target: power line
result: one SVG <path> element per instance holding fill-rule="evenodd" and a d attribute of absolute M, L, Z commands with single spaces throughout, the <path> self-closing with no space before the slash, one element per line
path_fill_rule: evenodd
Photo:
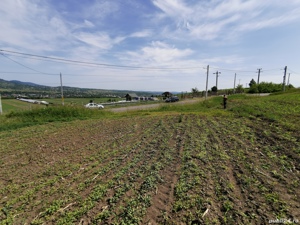
<path fill-rule="evenodd" d="M 27 56 L 23 56 L 11 54 L 6 54 L 8 55 L 21 58 L 36 60 L 50 62 L 65 64 L 73 65 L 77 66 L 92 67 L 99 67 L 99 65 L 93 65 L 81 63 L 71 62 L 59 61 L 51 59 L 46 59 L 33 57 Z M 195 67 L 177 68 L 158 68 L 157 66 L 157 70 L 163 69 L 164 71 L 175 70 L 189 70 L 198 69 L 201 67 Z M 130 67 L 126 68 L 110 67 L 103 67 L 110 70 L 121 70 L 119 69 L 126 70 L 141 70 L 142 66 L 141 68 L 134 68 Z M 147 70 L 151 71 L 150 69 L 146 69 L 149 67 L 143 67 L 144 69 L 142 70 L 147 71 Z M 155 66 L 154 68 L 156 68 Z M 153 72 L 153 69 L 152 70 Z"/>
<path fill-rule="evenodd" d="M 27 58 L 38 60 L 50 61 L 58 63 L 65 63 L 82 66 L 96 67 L 100 66 L 105 67 L 107 67 L 111 69 L 115 69 L 142 70 L 162 70 L 160 71 L 167 70 L 187 70 L 200 69 L 202 68 L 207 69 L 202 66 L 196 67 L 153 67 L 133 66 L 129 66 L 113 64 L 100 63 L 90 62 L 75 60 L 65 59 L 53 57 L 39 55 L 33 54 L 23 53 L 19 52 L 0 49 L 0 52 L 5 52 L 13 54 L 12 56 Z M 255 73 L 255 71 L 249 70 L 242 70 L 230 69 L 218 67 L 211 67 L 211 68 L 220 70 L 227 71 L 242 73 Z M 33 69 L 23 65 L 20 63 L 9 58 L 11 60 L 27 68 L 37 72 L 49 75 L 58 75 L 56 74 L 44 73 Z M 263 71 L 273 71 L 280 70 L 280 68 L 276 69 L 268 69 Z M 2 55 L 8 58 L 7 56 L 6 56 L 2 53 L 0 53 Z M 294 70 L 293 73 L 295 73 Z"/>
<path fill-rule="evenodd" d="M 235 72 L 240 72 L 245 73 L 249 72 L 250 73 L 255 73 L 255 71 L 249 70 L 243 70 L 229 69 L 218 67 L 210 67 L 212 68 L 220 70 Z M 281 70 L 281 68 L 275 68 L 273 69 L 268 69 L 263 71 L 274 71 Z"/>
<path fill-rule="evenodd" d="M 55 75 L 53 74 L 45 73 L 34 69 L 24 65 L 12 59 L 7 56 L 6 56 L 2 53 L 0 53 L 3 57 L 5 57 L 10 60 L 19 65 L 21 65 L 21 66 L 36 72 L 39 73 L 41 73 L 47 75 Z"/>
<path fill-rule="evenodd" d="M 266 69 L 268 70 L 264 69 L 264 72 L 269 71 L 276 71 L 281 70 L 281 68 L 278 68 L 274 69 Z"/>
<path fill-rule="evenodd" d="M 83 65 L 100 66 L 117 68 L 124 69 L 136 69 L 155 70 L 185 70 L 198 69 L 203 67 L 179 67 L 175 68 L 171 67 L 148 67 L 134 66 L 130 66 L 111 64 L 102 63 L 88 62 L 76 60 L 72 60 L 59 58 L 53 57 L 44 56 L 32 54 L 18 52 L 5 50 L 0 49 L 0 51 L 15 54 L 27 56 L 31 57 L 33 59 L 40 58 L 48 60 L 57 62 L 74 63 L 78 64 Z"/>
<path fill-rule="evenodd" d="M 294 71 L 290 69 L 287 69 L 294 74 L 300 75 L 300 73 Z"/>
<path fill-rule="evenodd" d="M 129 77 L 148 78 L 158 78 L 156 77 L 163 78 L 161 77 L 165 78 L 174 77 L 174 75 L 154 75 L 156 74 L 150 75 L 143 75 L 145 74 L 139 75 L 141 74 L 133 75 L 126 75 L 122 74 L 118 75 L 96 74 L 77 74 L 67 73 L 63 73 L 64 76 L 77 77 L 98 77 L 105 78 L 105 77 L 109 78 L 114 77 L 114 78 L 121 77 Z M 5 74 L 28 74 L 39 75 L 40 73 L 21 72 L 16 72 L 0 71 L 0 73 Z M 176 77 L 184 77 L 187 75 L 183 74 L 178 74 L 180 75 L 176 75 Z M 56 76 L 59 74 L 52 74 Z M 190 76 L 192 77 L 196 76 L 194 75 Z M 204 76 L 204 74 L 201 75 Z"/>
<path fill-rule="evenodd" d="M 18 74 L 41 74 L 39 73 L 35 72 L 37 73 L 22 72 L 15 72 L 9 71 L 11 72 L 5 71 L 0 71 L 0 73 L 5 73 Z M 56 75 L 57 75 L 57 74 L 56 73 Z"/>
<path fill-rule="evenodd" d="M 210 67 L 212 68 L 220 70 L 228 71 L 235 72 L 253 72 L 254 74 L 254 71 L 239 70 L 229 69 L 217 67 Z"/>

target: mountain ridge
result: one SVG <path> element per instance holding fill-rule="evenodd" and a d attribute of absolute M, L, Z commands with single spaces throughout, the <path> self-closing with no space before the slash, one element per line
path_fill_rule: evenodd
<path fill-rule="evenodd" d="M 44 96 L 49 95 L 53 97 L 57 97 L 61 96 L 61 86 L 53 87 L 38 84 L 31 82 L 25 82 L 17 80 L 12 80 L 8 81 L 0 78 L 0 92 L 1 92 L 8 97 L 14 97 L 14 95 L 19 94 L 25 95 L 27 94 L 32 95 L 36 95 L 41 97 Z M 128 93 L 135 93 L 142 96 L 162 95 L 163 91 L 160 92 L 156 91 L 144 91 L 122 90 L 99 89 L 91 88 L 84 88 L 63 86 L 64 97 L 110 97 L 114 96 L 119 97 L 124 97 Z"/>

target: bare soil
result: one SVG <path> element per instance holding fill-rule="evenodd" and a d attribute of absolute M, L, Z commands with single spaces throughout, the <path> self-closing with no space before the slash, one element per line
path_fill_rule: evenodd
<path fill-rule="evenodd" d="M 0 224 L 221 224 L 266 224 L 278 218 L 297 221 L 300 217 L 300 166 L 300 134 L 286 131 L 276 124 L 266 121 L 250 120 L 242 118 L 217 118 L 186 114 L 182 115 L 149 116 L 109 120 L 78 121 L 66 123 L 53 123 L 0 133 L 0 220 Z"/>

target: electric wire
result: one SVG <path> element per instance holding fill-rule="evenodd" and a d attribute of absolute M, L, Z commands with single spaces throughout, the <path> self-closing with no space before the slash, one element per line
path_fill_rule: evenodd
<path fill-rule="evenodd" d="M 36 72 L 39 73 L 47 75 L 58 75 L 56 74 L 45 73 L 34 69 L 24 65 L 10 58 L 4 54 L 2 53 L 0 53 L 0 56 L 1 54 L 4 58 L 5 57 L 10 60 L 19 65 L 28 69 Z"/>
<path fill-rule="evenodd" d="M 4 57 L 25 68 L 32 70 L 37 73 L 12 72 L 0 72 L 3 73 L 11 73 L 30 74 L 34 74 L 55 75 L 56 76 L 60 74 L 42 72 L 27 66 L 12 59 L 3 53 L 1 52 L 8 52 L 12 56 L 32 59 L 37 60 L 49 61 L 57 63 L 64 63 L 76 65 L 80 66 L 84 66 L 99 67 L 99 66 L 104 67 L 107 69 L 111 69 L 134 70 L 158 70 L 162 71 L 179 70 L 189 70 L 193 69 L 193 70 L 202 68 L 203 69 L 207 69 L 203 66 L 195 67 L 184 67 L 180 68 L 162 67 L 151 67 L 129 66 L 119 65 L 99 63 L 87 62 L 75 60 L 71 60 L 45 56 L 38 55 L 5 50 L 0 49 L 0 54 Z M 232 72 L 239 73 L 238 76 L 247 77 L 253 76 L 254 73 L 257 73 L 257 71 L 245 70 L 240 70 L 230 69 L 219 67 L 210 66 L 210 68 L 219 70 L 224 71 L 228 71 Z M 83 77 L 91 76 L 105 77 L 104 76 L 110 77 L 109 75 L 89 74 L 76 74 L 64 73 L 64 76 L 85 76 Z M 275 69 L 270 69 L 264 70 L 261 72 L 277 71 L 282 69 L 277 68 Z M 155 77 L 158 75 L 148 75 L 150 76 L 145 75 L 141 76 L 137 75 L 136 76 L 144 78 L 151 77 Z M 300 74 L 290 69 L 287 69 L 295 74 Z M 239 74 L 241 73 L 252 73 L 250 74 Z M 272 76 L 282 76 L 280 75 L 276 75 L 272 74 Z M 270 76 L 265 73 L 264 77 L 265 76 Z M 198 74 L 204 76 L 206 74 Z M 134 75 L 130 77 L 135 77 Z"/>
<path fill-rule="evenodd" d="M 288 69 L 291 73 L 295 74 L 300 75 L 300 73 L 298 72 L 296 72 L 290 69 Z"/>
<path fill-rule="evenodd" d="M 148 67 L 134 66 L 130 66 L 111 64 L 102 63 L 88 62 L 76 60 L 72 60 L 59 58 L 46 56 L 37 55 L 33 54 L 23 53 L 19 52 L 11 51 L 0 49 L 0 51 L 5 52 L 32 57 L 32 59 L 39 58 L 46 59 L 54 61 L 64 62 L 69 63 L 74 63 L 79 64 L 96 66 L 109 67 L 124 69 L 124 68 L 131 69 L 136 69 L 155 70 L 184 70 L 197 69 L 202 68 L 202 66 L 196 67 L 176 67 L 178 68 L 170 67 Z"/>
<path fill-rule="evenodd" d="M 241 70 L 229 69 L 218 67 L 209 66 L 211 67 L 209 68 L 218 69 L 216 70 L 230 71 L 234 72 L 249 73 L 247 72 L 252 73 L 257 73 L 257 71 L 247 70 Z M 272 69 L 263 70 L 260 72 L 267 71 L 277 71 L 281 69 L 282 68 L 276 68 Z"/>

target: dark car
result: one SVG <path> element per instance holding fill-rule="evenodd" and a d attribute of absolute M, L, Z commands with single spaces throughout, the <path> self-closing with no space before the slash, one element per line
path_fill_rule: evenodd
<path fill-rule="evenodd" d="M 179 101 L 179 98 L 177 96 L 173 96 L 171 97 L 166 99 L 165 102 L 175 102 Z"/>

